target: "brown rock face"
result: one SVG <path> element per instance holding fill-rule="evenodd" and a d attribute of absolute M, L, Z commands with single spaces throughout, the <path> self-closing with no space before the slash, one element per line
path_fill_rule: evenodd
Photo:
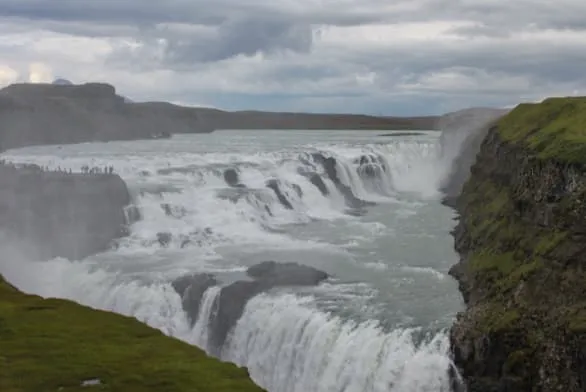
<path fill-rule="evenodd" d="M 501 121 L 490 129 L 482 144 L 468 180 L 456 202 L 456 208 L 461 217 L 454 232 L 455 246 L 461 257 L 460 262 L 452 268 L 451 274 L 458 280 L 467 308 L 458 318 L 451 330 L 451 341 L 455 364 L 459 369 L 469 392 L 557 391 L 572 392 L 586 391 L 586 165 L 575 161 L 569 162 L 561 155 L 558 159 L 544 158 L 537 149 L 530 148 L 525 138 L 515 139 L 506 127 L 507 123 Z M 557 119 L 554 112 L 549 121 Z"/>

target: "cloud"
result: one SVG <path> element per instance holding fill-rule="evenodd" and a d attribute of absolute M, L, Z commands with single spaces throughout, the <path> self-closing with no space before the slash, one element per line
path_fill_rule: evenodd
<path fill-rule="evenodd" d="M 41 63 L 32 63 L 29 65 L 28 80 L 31 83 L 51 83 L 54 79 L 53 75 L 52 70 L 47 64 Z"/>
<path fill-rule="evenodd" d="M 19 75 L 17 71 L 14 69 L 8 66 L 2 65 L 0 65 L 0 85 L 4 85 L 12 83 L 18 80 Z"/>
<path fill-rule="evenodd" d="M 276 0 L 171 0 L 164 2 L 149 0 L 130 0 L 82 2 L 71 0 L 0 0 L 0 83 L 6 84 L 16 80 L 42 81 L 50 77 L 64 77 L 77 82 L 96 80 L 112 82 L 124 94 L 136 100 L 157 99 L 236 109 L 298 110 L 343 112 L 354 111 L 382 114 L 410 114 L 433 113 L 480 105 L 507 106 L 523 100 L 534 100 L 550 95 L 585 94 L 586 36 L 586 3 L 581 0 L 518 0 L 514 2 L 499 0 Z"/>

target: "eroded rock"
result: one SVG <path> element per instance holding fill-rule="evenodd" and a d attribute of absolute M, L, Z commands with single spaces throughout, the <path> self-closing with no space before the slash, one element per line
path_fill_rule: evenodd
<path fill-rule="evenodd" d="M 586 293 L 584 289 L 586 256 L 586 159 L 579 155 L 568 155 L 569 150 L 557 148 L 556 144 L 567 142 L 564 138 L 567 134 L 581 135 L 583 129 L 580 116 L 586 109 L 586 98 L 549 100 L 536 106 L 522 105 L 515 109 L 514 120 L 505 117 L 487 131 L 470 175 L 454 205 L 461 216 L 454 231 L 455 247 L 460 255 L 460 262 L 449 271 L 458 280 L 466 305 L 466 311 L 460 314 L 450 332 L 450 339 L 454 361 L 467 385 L 468 392 L 553 391 L 577 392 L 586 390 Z M 554 121 L 564 118 L 565 133 L 543 132 L 542 128 L 555 127 Z M 548 157 L 542 154 L 545 147 L 558 154 Z M 572 148 L 578 150 L 582 141 L 573 139 Z M 534 139 L 530 145 L 526 141 L 529 134 Z M 547 143 L 535 143 L 542 137 Z M 509 121 L 514 121 L 512 130 Z"/>
<path fill-rule="evenodd" d="M 328 278 L 328 274 L 315 268 L 295 263 L 279 263 L 272 261 L 267 261 L 251 267 L 246 271 L 253 281 L 237 281 L 221 289 L 219 300 L 219 305 L 210 325 L 210 346 L 219 352 L 231 330 L 242 315 L 248 300 L 258 294 L 279 286 L 311 286 L 316 285 Z"/>
<path fill-rule="evenodd" d="M 207 289 L 218 284 L 218 282 L 212 274 L 203 273 L 201 274 L 195 274 L 179 277 L 172 282 L 172 286 L 181 297 L 182 299 L 182 305 L 188 316 L 192 326 L 197 322 L 201 302 L 203 295 Z"/>

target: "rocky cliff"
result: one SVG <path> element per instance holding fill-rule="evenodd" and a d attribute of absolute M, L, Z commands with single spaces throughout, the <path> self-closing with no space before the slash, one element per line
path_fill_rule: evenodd
<path fill-rule="evenodd" d="M 117 94 L 113 86 L 101 83 L 90 83 L 81 85 L 53 84 L 14 84 L 0 90 L 0 150 L 38 144 L 60 144 L 99 141 L 144 139 L 168 136 L 171 132 L 186 133 L 208 132 L 212 130 L 204 124 L 194 109 L 179 106 L 166 103 L 145 103 L 137 104 L 129 102 Z"/>
<path fill-rule="evenodd" d="M 34 165 L 19 167 L 0 163 L 0 233 L 29 258 L 42 260 L 52 258 L 57 256 L 77 260 L 107 249 L 113 240 L 124 234 L 126 221 L 125 216 L 125 208 L 130 204 L 130 197 L 126 185 L 117 174 L 86 174 L 44 171 Z"/>
<path fill-rule="evenodd" d="M 450 273 L 458 280 L 466 305 L 466 311 L 460 314 L 450 333 L 454 360 L 468 386 L 468 392 L 533 391 L 548 392 L 553 391 L 576 392 L 586 390 L 586 219 L 586 98 L 555 98 L 536 104 L 522 104 L 490 127 L 456 205 L 460 218 L 454 232 L 456 248 L 462 258 Z"/>

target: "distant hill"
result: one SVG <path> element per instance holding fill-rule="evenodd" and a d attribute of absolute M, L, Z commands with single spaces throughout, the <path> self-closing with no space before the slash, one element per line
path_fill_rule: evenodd
<path fill-rule="evenodd" d="M 395 117 L 373 116 L 354 114 L 323 114 L 280 112 L 246 111 L 229 112 L 217 109 L 203 108 L 195 108 L 203 122 L 215 129 L 321 129 L 344 130 L 427 130 L 434 129 L 438 119 L 438 116 L 406 117 Z"/>
<path fill-rule="evenodd" d="M 195 133 L 210 132 L 217 129 L 350 129 L 395 130 L 434 129 L 439 116 L 412 117 L 390 117 L 343 114 L 322 114 L 243 111 L 230 112 L 217 109 L 186 107 L 164 102 L 144 102 L 136 103 L 125 97 L 117 94 L 114 86 L 104 83 L 91 83 L 76 85 L 65 79 L 57 79 L 51 84 L 33 84 L 25 83 L 13 84 L 0 90 L 0 150 L 34 144 L 55 144 L 167 137 L 172 133 Z"/>
<path fill-rule="evenodd" d="M 203 126 L 194 110 L 173 105 L 146 104 L 138 105 L 127 103 L 124 97 L 117 95 L 114 86 L 102 83 L 90 83 L 81 85 L 59 84 L 33 84 L 24 83 L 11 85 L 0 90 L 0 150 L 38 144 L 59 144 L 95 141 L 126 140 L 168 137 L 171 131 L 186 133 L 209 132 L 210 128 Z"/>

